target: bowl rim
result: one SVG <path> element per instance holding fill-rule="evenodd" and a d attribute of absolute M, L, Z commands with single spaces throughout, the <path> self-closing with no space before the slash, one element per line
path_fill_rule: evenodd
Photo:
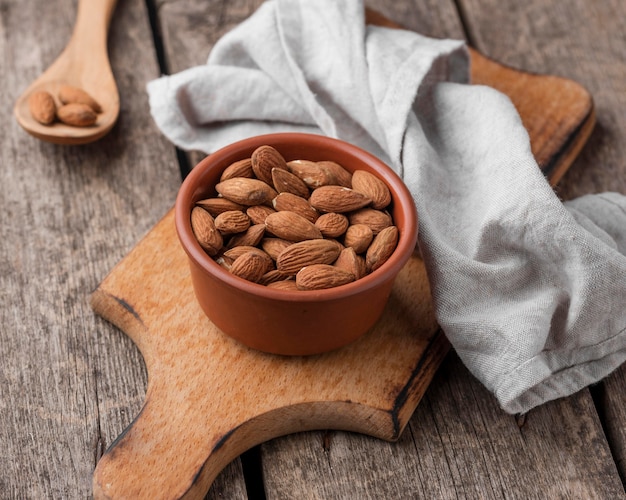
<path fill-rule="evenodd" d="M 317 134 L 293 132 L 285 132 L 252 136 L 232 143 L 217 150 L 204 158 L 194 166 L 181 185 L 176 198 L 175 207 L 175 225 L 179 241 L 190 259 L 206 273 L 239 291 L 272 300 L 279 300 L 291 302 L 331 301 L 361 293 L 395 277 L 410 258 L 417 244 L 418 226 L 418 216 L 413 199 L 406 185 L 394 170 L 374 155 L 355 145 L 339 139 Z M 264 144 L 275 145 L 285 141 L 294 142 L 301 141 L 321 141 L 331 148 L 345 150 L 360 161 L 369 165 L 383 176 L 392 193 L 392 197 L 400 206 L 405 218 L 405 227 L 399 233 L 398 245 L 390 258 L 375 271 L 353 282 L 330 289 L 298 291 L 275 289 L 246 280 L 228 272 L 203 250 L 192 231 L 190 213 L 193 206 L 192 199 L 199 185 L 199 180 L 210 166 L 226 159 L 242 149 L 257 147 Z"/>

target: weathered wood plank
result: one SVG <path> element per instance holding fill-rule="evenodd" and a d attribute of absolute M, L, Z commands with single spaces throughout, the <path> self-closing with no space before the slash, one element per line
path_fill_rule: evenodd
<path fill-rule="evenodd" d="M 188 0 L 171 2 L 166 0 L 156 0 L 159 6 L 159 17 L 161 32 L 166 53 L 166 62 L 170 73 L 174 73 L 205 62 L 213 45 L 227 32 L 246 19 L 262 4 L 264 0 Z"/>
<path fill-rule="evenodd" d="M 612 374 L 594 387 L 593 392 L 595 396 L 595 400 L 611 451 L 623 484 L 626 485 L 626 396 L 626 367 L 622 366 Z"/>
<path fill-rule="evenodd" d="M 89 147 L 62 147 L 40 142 L 23 132 L 9 112 L 2 113 L 0 204 L 3 214 L 0 230 L 0 291 L 2 303 L 0 310 L 0 385 L 2 393 L 0 400 L 0 491 L 7 498 L 88 498 L 91 494 L 91 475 L 99 455 L 136 415 L 142 405 L 146 382 L 142 359 L 127 337 L 95 316 L 88 304 L 88 296 L 105 274 L 172 205 L 179 181 L 173 147 L 159 135 L 148 113 L 145 81 L 158 75 L 144 3 L 120 1 L 113 18 L 110 48 L 113 69 L 119 82 L 122 108 L 119 122 L 110 135 Z M 20 92 L 54 60 L 68 40 L 75 17 L 76 1 L 56 0 L 25 2 L 6 0 L 0 5 L 0 71 L 3 75 L 2 108 L 9 111 Z"/>
<path fill-rule="evenodd" d="M 579 158 L 572 166 L 559 185 L 558 193 L 564 200 L 585 194 L 606 191 L 626 192 L 626 86 L 626 3 L 619 0 L 592 2 L 577 0 L 566 2 L 545 2 L 540 0 L 525 2 L 508 1 L 461 0 L 473 41 L 478 49 L 500 61 L 535 72 L 556 74 L 579 82 L 589 90 L 595 100 L 597 125 Z M 597 402 L 601 405 L 600 414 L 623 481 L 626 483 L 626 427 L 623 423 L 626 416 L 626 366 L 622 366 L 602 383 L 597 392 L 602 395 Z"/>
<path fill-rule="evenodd" d="M 492 396 L 469 374 L 453 354 L 442 369 L 442 373 L 418 408 L 405 433 L 397 444 L 380 443 L 364 437 L 339 433 L 311 433 L 285 437 L 263 445 L 263 462 L 268 498 L 300 497 L 339 498 L 350 496 L 361 498 L 432 498 L 467 497 L 471 498 L 532 497 L 540 493 L 553 497 L 611 498 L 623 495 L 623 490 L 589 392 L 585 390 L 571 398 L 549 404 L 530 413 L 524 426 L 519 430 L 516 420 L 502 413 Z M 405 15 L 408 9 L 395 3 L 393 10 L 387 4 L 378 6 L 386 15 L 410 28 L 419 29 L 424 17 Z M 429 34 L 438 35 L 437 29 L 431 27 Z M 440 36 L 448 36 L 451 31 L 447 28 Z M 420 5 L 413 5 L 413 12 L 419 11 Z M 396 9 L 403 14 L 395 19 Z"/>
<path fill-rule="evenodd" d="M 595 414 L 592 400 L 584 391 L 567 399 L 549 403 L 528 413 L 523 422 L 503 416 L 491 395 L 471 377 L 455 356 L 451 356 L 439 373 L 440 377 L 433 383 L 425 405 L 419 408 L 410 426 L 417 443 L 424 439 L 421 435 L 423 413 L 434 413 L 436 431 L 447 437 L 443 442 L 443 452 L 452 472 L 452 480 L 458 493 L 465 497 L 498 498 L 509 495 L 515 498 L 530 498 L 540 495 L 546 498 L 619 498 L 623 491 L 601 428 Z"/>
<path fill-rule="evenodd" d="M 397 25 L 410 29 L 426 36 L 438 38 L 464 39 L 464 31 L 455 5 L 453 0 L 440 1 L 434 0 L 426 0 L 422 1 L 408 0 L 395 1 L 387 0 L 365 0 L 366 7 L 382 15 Z"/>
<path fill-rule="evenodd" d="M 269 483 L 268 498 L 483 498 L 621 498 L 623 491 L 597 420 L 580 418 L 580 414 L 594 414 L 592 402 L 582 393 L 563 401 L 551 403 L 529 414 L 521 428 L 514 418 L 503 415 L 491 395 L 466 370 L 455 355 L 451 354 L 442 366 L 398 443 L 387 443 L 354 434 L 338 432 L 303 433 L 274 440 L 263 446 L 264 473 Z M 587 450 L 592 457 L 580 451 Z"/>
<path fill-rule="evenodd" d="M 168 73 L 172 74 L 197 65 L 205 63 L 212 47 L 222 36 L 247 18 L 262 4 L 264 0 L 187 0 L 176 2 L 169 2 L 165 0 L 157 0 L 159 7 L 159 27 L 163 43 Z M 198 151 L 191 151 L 186 154 L 191 168 L 195 165 L 206 155 Z"/>
<path fill-rule="evenodd" d="M 536 0 L 527 2 L 484 0 L 459 0 L 470 30 L 471 39 L 480 51 L 503 63 L 533 72 L 553 74 L 572 79 L 584 85 L 593 95 L 596 107 L 597 123 L 594 133 L 578 160 L 567 173 L 559 187 L 559 193 L 565 200 L 587 193 L 609 190 L 626 192 L 625 163 L 626 143 L 623 139 L 626 134 L 626 93 L 623 88 L 626 77 L 626 4 L 620 0 L 608 0 L 600 2 L 588 2 L 584 0 L 574 0 L 566 2 L 547 2 Z"/>
<path fill-rule="evenodd" d="M 172 2 L 157 0 L 158 26 L 163 46 L 166 69 L 171 74 L 205 62 L 212 47 L 219 38 L 253 13 L 264 0 L 211 0 L 207 1 L 189 0 L 178 2 Z M 216 479 L 209 490 L 207 498 L 247 498 L 241 460 L 236 458 Z M 200 152 L 190 152 L 186 154 L 191 167 L 199 162 L 205 155 Z"/>

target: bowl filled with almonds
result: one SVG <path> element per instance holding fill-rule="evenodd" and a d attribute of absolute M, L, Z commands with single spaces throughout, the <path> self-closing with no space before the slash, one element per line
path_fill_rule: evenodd
<path fill-rule="evenodd" d="M 323 353 L 345 346 L 368 332 L 379 319 L 389 298 L 394 280 L 415 249 L 418 227 L 415 205 L 406 186 L 393 170 L 373 155 L 347 142 L 315 134 L 279 133 L 248 138 L 225 147 L 208 156 L 195 166 L 182 184 L 176 200 L 175 219 L 177 234 L 188 257 L 195 295 L 202 310 L 221 331 L 253 349 L 280 355 L 306 355 Z"/>

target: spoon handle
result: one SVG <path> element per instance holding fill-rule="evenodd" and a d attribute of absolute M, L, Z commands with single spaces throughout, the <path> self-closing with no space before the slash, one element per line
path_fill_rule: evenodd
<path fill-rule="evenodd" d="M 86 53 L 97 53 L 106 52 L 106 47 L 108 30 L 117 0 L 79 0 L 78 4 L 76 20 L 70 43 L 75 44 L 79 43 L 81 47 L 80 50 Z"/>

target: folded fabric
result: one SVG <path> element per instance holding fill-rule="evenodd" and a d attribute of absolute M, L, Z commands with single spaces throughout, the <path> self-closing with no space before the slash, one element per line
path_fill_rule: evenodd
<path fill-rule="evenodd" d="M 163 133 L 180 148 L 209 152 L 244 137 L 278 131 L 304 131 L 337 137 L 360 146 L 384 160 L 401 175 L 414 197 L 420 218 L 419 244 L 429 277 L 437 319 L 465 365 L 496 396 L 503 410 L 512 413 L 524 412 L 541 403 L 571 394 L 607 375 L 626 359 L 626 197 L 616 193 L 588 196 L 563 205 L 542 175 L 531 153 L 527 132 L 509 98 L 490 88 L 468 84 L 469 56 L 462 41 L 429 39 L 412 32 L 365 25 L 361 0 L 269 0 L 251 17 L 221 39 L 211 51 L 207 64 L 149 82 L 148 87 L 152 115 Z"/>

